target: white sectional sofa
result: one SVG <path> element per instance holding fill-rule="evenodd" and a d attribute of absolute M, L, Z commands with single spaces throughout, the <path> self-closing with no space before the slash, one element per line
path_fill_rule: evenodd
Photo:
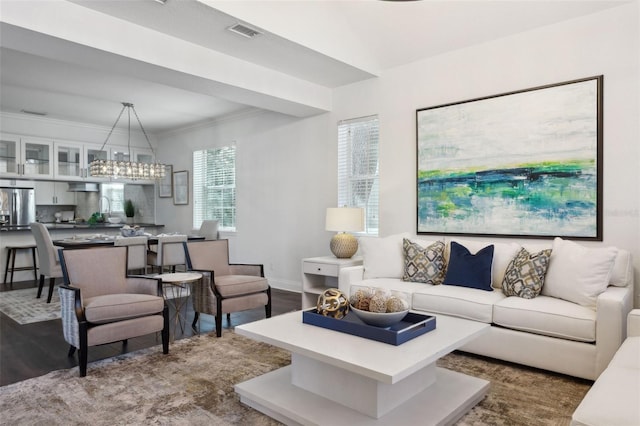
<path fill-rule="evenodd" d="M 609 365 L 596 381 L 574 413 L 571 422 L 571 426 L 635 426 L 640 425 L 640 309 L 633 309 L 628 317 L 628 336 L 614 356 Z"/>
<path fill-rule="evenodd" d="M 351 285 L 376 287 L 403 291 L 411 294 L 411 310 L 454 316 L 492 324 L 490 331 L 460 349 L 464 351 L 531 366 L 586 379 L 595 380 L 606 367 L 626 336 L 626 318 L 632 308 L 633 294 L 633 266 L 629 251 L 592 243 L 579 244 L 557 238 L 553 241 L 522 245 L 517 242 L 463 240 L 455 238 L 412 237 L 408 233 L 381 238 L 361 237 L 359 253 L 363 256 L 363 266 L 342 268 L 339 278 L 339 286 L 342 293 L 350 294 Z M 490 267 L 490 288 L 480 289 L 466 286 L 407 281 L 407 257 L 403 242 L 405 238 L 419 247 L 430 247 L 439 240 L 444 243 L 446 269 L 455 267 L 450 258 L 452 240 L 468 249 L 470 255 L 478 256 L 485 247 L 494 246 Z M 502 288 L 505 273 L 516 255 L 523 247 L 531 253 L 552 248 L 541 294 L 532 298 L 505 295 Z M 432 273 L 439 263 L 435 260 L 419 266 Z"/>

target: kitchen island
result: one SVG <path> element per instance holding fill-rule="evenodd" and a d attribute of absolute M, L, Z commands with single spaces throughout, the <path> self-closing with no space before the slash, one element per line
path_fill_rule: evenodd
<path fill-rule="evenodd" d="M 98 233 L 113 236 L 120 235 L 120 229 L 127 224 L 123 223 L 116 224 L 106 223 L 89 224 L 85 222 L 79 223 L 44 223 L 50 233 L 52 240 L 58 240 L 78 236 L 94 234 Z M 6 246 L 26 244 L 36 244 L 30 229 L 27 224 L 26 226 L 4 226 L 0 227 L 0 265 L 5 265 L 7 256 Z M 140 223 L 128 226 L 137 226 L 152 234 L 156 234 L 162 232 L 164 224 Z M 33 272 L 29 271 L 16 271 L 14 277 L 14 282 L 33 280 Z M 24 251 L 19 253 L 16 259 L 16 266 L 21 265 L 27 265 L 33 263 L 29 253 Z"/>

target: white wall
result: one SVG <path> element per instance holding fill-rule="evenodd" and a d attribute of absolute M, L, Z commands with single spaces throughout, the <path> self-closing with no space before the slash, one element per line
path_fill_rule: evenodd
<path fill-rule="evenodd" d="M 334 90 L 334 108 L 332 113 L 303 120 L 298 120 L 270 113 L 224 121 L 205 128 L 161 138 L 161 160 L 176 163 L 176 169 L 190 169 L 190 156 L 193 149 L 226 144 L 235 140 L 238 146 L 238 233 L 231 238 L 234 261 L 257 261 L 265 264 L 266 272 L 274 286 L 292 288 L 300 285 L 300 258 L 328 254 L 327 245 L 331 234 L 323 230 L 324 208 L 336 204 L 336 121 L 378 113 L 380 120 L 381 150 L 380 170 L 381 176 L 380 212 L 382 236 L 416 229 L 416 156 L 415 113 L 416 109 L 597 75 L 604 74 L 604 242 L 586 245 L 614 245 L 633 252 L 636 271 L 636 287 L 640 286 L 640 195 L 636 188 L 640 187 L 639 116 L 639 62 L 638 5 L 634 3 L 592 15 L 385 71 L 380 77 Z M 164 217 L 162 206 L 170 207 L 170 201 L 164 198 L 159 206 L 159 218 L 168 225 L 186 230 L 191 226 L 191 206 L 167 208 Z M 635 304 L 640 307 L 640 290 Z M 173 218 L 173 211 L 179 211 L 179 218 Z"/>
<path fill-rule="evenodd" d="M 328 247 L 331 233 L 324 231 L 324 214 L 327 207 L 335 206 L 335 192 L 327 189 L 336 185 L 335 172 L 327 172 L 327 165 L 333 161 L 330 152 L 335 139 L 327 114 L 309 119 L 298 119 L 271 112 L 254 112 L 249 115 L 221 120 L 209 127 L 199 128 L 161 137 L 160 160 L 174 165 L 174 171 L 189 170 L 192 186 L 192 172 L 191 157 L 194 150 L 236 143 L 237 214 L 236 223 L 237 233 L 223 233 L 221 238 L 230 238 L 230 261 L 242 263 L 262 263 L 272 286 L 299 291 L 301 280 L 301 258 L 329 254 Z M 193 200 L 186 206 L 174 206 L 171 199 L 161 198 L 157 205 L 157 216 L 159 223 L 164 223 L 167 231 L 191 232 Z"/>
<path fill-rule="evenodd" d="M 604 74 L 604 243 L 584 243 L 596 245 L 614 245 L 633 252 L 636 271 L 636 306 L 640 306 L 640 197 L 636 188 L 640 187 L 640 106 L 638 4 L 634 3 L 589 16 L 443 55 L 386 71 L 377 79 L 341 88 L 334 93 L 334 116 L 338 119 L 361 116 L 378 111 L 380 120 L 381 154 L 381 209 L 380 213 L 381 235 L 416 230 L 416 153 L 415 113 L 416 109 L 597 75 Z"/>

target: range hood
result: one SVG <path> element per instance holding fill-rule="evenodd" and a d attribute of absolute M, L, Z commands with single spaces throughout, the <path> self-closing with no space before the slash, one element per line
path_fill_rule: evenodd
<path fill-rule="evenodd" d="M 68 192 L 99 192 L 99 184 L 95 183 L 74 182 L 70 182 L 68 185 Z"/>

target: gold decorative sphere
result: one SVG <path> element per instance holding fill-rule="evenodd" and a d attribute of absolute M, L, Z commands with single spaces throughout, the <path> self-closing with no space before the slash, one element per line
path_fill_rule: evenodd
<path fill-rule="evenodd" d="M 349 312 L 349 301 L 345 295 L 339 290 L 334 288 L 331 288 L 324 291 L 319 297 L 317 303 L 317 312 L 322 315 L 340 319 L 344 317 Z"/>

